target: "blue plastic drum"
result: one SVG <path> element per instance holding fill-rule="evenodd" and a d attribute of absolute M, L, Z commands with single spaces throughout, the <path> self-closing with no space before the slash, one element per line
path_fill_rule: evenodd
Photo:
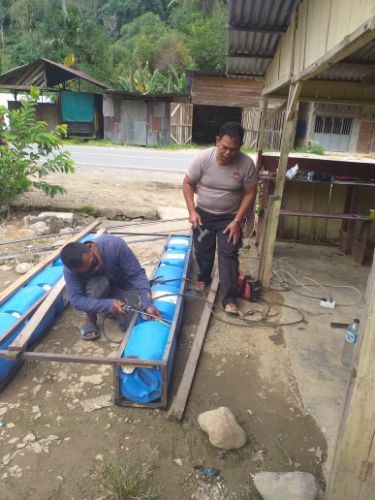
<path fill-rule="evenodd" d="M 157 280 L 161 284 L 165 284 L 170 285 L 174 287 L 179 288 L 182 280 L 183 272 L 184 268 L 180 266 L 166 265 L 160 265 L 155 272 L 153 279 Z"/>
<path fill-rule="evenodd" d="M 162 318 L 167 321 L 171 323 L 172 323 L 174 314 L 176 308 L 176 304 L 174 303 L 164 301 L 160 300 L 157 300 L 153 302 L 153 304 L 160 312 L 162 314 Z"/>
<path fill-rule="evenodd" d="M 160 263 L 168 265 L 171 265 L 184 267 L 186 258 L 186 253 L 182 251 L 172 250 L 168 250 L 168 249 L 161 255 L 160 262 Z"/>
<path fill-rule="evenodd" d="M 62 266 L 53 266 L 43 270 L 33 278 L 27 283 L 27 287 L 32 286 L 39 286 L 46 290 L 50 290 L 57 281 L 62 277 L 63 273 Z"/>
<path fill-rule="evenodd" d="M 145 321 L 134 327 L 132 331 L 123 354 L 123 358 L 136 358 L 159 361 L 162 360 L 170 330 L 168 326 L 156 321 Z M 156 400 L 161 397 L 161 371 L 148 368 L 137 368 L 126 373 L 127 370 L 120 370 L 120 389 L 122 396 L 129 400 L 141 403 L 148 403 Z"/>
<path fill-rule="evenodd" d="M 26 286 L 22 288 L 14 295 L 0 307 L 0 312 L 8 313 L 18 318 L 24 314 L 39 298 L 43 296 L 46 292 L 42 287 L 38 286 Z"/>
<path fill-rule="evenodd" d="M 179 288 L 171 285 L 165 284 L 160 285 L 155 285 L 151 287 L 151 296 L 153 301 L 158 300 L 169 302 L 176 304 L 178 298 L 179 292 Z"/>

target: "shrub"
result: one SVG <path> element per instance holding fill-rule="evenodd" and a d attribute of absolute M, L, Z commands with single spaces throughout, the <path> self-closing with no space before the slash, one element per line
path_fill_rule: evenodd
<path fill-rule="evenodd" d="M 12 201 L 18 196 L 33 187 L 42 191 L 51 197 L 58 193 L 64 193 L 65 189 L 61 185 L 47 183 L 44 179 L 51 172 L 70 173 L 75 172 L 70 153 L 62 150 L 62 139 L 67 133 L 66 125 L 59 125 L 51 132 L 47 132 L 47 123 L 35 120 L 35 115 L 39 91 L 33 87 L 28 97 L 21 102 L 21 109 L 10 111 L 4 107 L 0 107 L 0 211 L 9 213 L 9 207 Z"/>

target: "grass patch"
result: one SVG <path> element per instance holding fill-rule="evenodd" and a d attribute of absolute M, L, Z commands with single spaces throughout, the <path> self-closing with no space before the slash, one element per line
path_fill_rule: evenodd
<path fill-rule="evenodd" d="M 296 148 L 292 151 L 299 153 L 303 153 L 319 155 L 325 155 L 325 151 L 322 145 L 317 143 L 310 143 L 298 148 Z"/>
<path fill-rule="evenodd" d="M 114 462 L 105 465 L 104 469 L 100 473 L 102 484 L 108 493 L 108 499 L 113 500 L 158 500 L 158 492 L 151 483 L 152 477 L 156 466 L 148 464 L 143 464 L 139 466 L 128 464 L 123 464 L 119 462 Z"/>
<path fill-rule="evenodd" d="M 73 138 L 69 138 L 71 139 L 66 139 L 62 142 L 66 145 L 75 145 L 90 146 L 111 147 L 121 146 L 122 147 L 126 146 L 127 145 L 112 142 L 108 139 L 93 139 Z"/>
<path fill-rule="evenodd" d="M 194 144 L 180 144 L 172 143 L 170 144 L 162 145 L 158 144 L 148 145 L 145 147 L 160 150 L 190 150 L 199 149 L 206 149 L 213 145 L 199 145 L 192 143 Z"/>
<path fill-rule="evenodd" d="M 85 205 L 81 207 L 80 206 L 79 212 L 83 212 L 91 216 L 95 217 L 99 217 L 103 215 L 101 211 L 98 209 L 91 205 Z"/>

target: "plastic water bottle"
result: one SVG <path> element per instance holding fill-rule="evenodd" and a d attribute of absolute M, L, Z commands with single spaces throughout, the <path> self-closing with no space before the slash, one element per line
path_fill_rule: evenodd
<path fill-rule="evenodd" d="M 347 329 L 344 342 L 341 359 L 342 365 L 347 366 L 351 366 L 356 343 L 358 338 L 359 330 L 359 319 L 354 319 Z"/>

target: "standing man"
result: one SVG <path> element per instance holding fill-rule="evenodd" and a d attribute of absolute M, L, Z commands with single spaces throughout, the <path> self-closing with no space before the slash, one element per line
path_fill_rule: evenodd
<path fill-rule="evenodd" d="M 73 242 L 64 246 L 60 254 L 64 267 L 64 276 L 70 301 L 75 308 L 86 313 L 86 317 L 80 328 L 80 335 L 83 340 L 95 340 L 100 336 L 97 327 L 97 313 L 112 313 L 117 317 L 121 327 L 125 330 L 130 323 L 131 315 L 124 310 L 124 305 L 129 305 L 160 318 L 160 313 L 153 305 L 151 299 L 150 286 L 144 270 L 131 250 L 121 238 L 105 234 L 85 243 Z"/>
<path fill-rule="evenodd" d="M 189 220 L 193 226 L 193 234 L 195 253 L 199 269 L 198 289 L 203 290 L 210 282 L 217 244 L 219 274 L 223 297 L 222 302 L 225 312 L 234 315 L 238 314 L 236 299 L 237 295 L 237 279 L 239 271 L 238 251 L 242 243 L 242 235 L 241 224 L 244 217 L 253 206 L 256 195 L 257 174 L 253 160 L 247 155 L 239 152 L 243 142 L 244 130 L 241 125 L 235 122 L 227 122 L 220 128 L 219 135 L 216 139 L 216 146 L 205 151 L 197 156 L 189 168 L 183 182 L 183 191 L 189 214 Z M 197 195 L 197 205 L 193 200 L 195 191 Z"/>

